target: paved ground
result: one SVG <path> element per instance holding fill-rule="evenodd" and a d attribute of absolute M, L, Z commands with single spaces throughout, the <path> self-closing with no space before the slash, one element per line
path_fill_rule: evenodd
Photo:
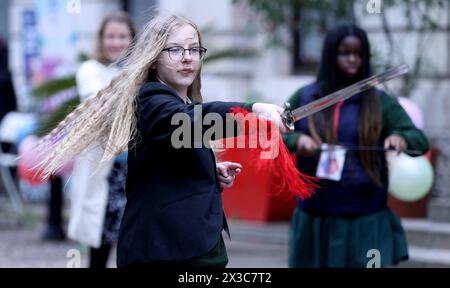
<path fill-rule="evenodd" d="M 44 225 L 46 214 L 45 205 L 39 204 L 37 205 L 27 205 L 25 209 L 25 216 L 20 219 L 9 210 L 4 205 L 0 205 L 0 220 L 0 267 L 61 267 L 65 267 L 70 258 L 65 257 L 69 250 L 74 249 L 78 249 L 81 254 L 81 264 L 85 265 L 86 252 L 84 248 L 72 241 L 43 241 L 41 237 L 45 227 Z"/>
<path fill-rule="evenodd" d="M 52 267 L 65 268 L 74 264 L 75 252 L 80 254 L 80 267 L 87 267 L 87 248 L 70 240 L 53 242 L 43 241 L 41 237 L 45 227 L 44 223 L 47 215 L 45 204 L 26 204 L 24 216 L 19 219 L 11 210 L 6 198 L 0 196 L 0 268 L 5 267 Z M 288 222 L 270 223 L 261 223 L 229 220 L 232 242 L 224 235 L 229 258 L 228 268 L 282 268 L 287 267 L 287 250 Z M 448 267 L 448 260 L 442 266 L 443 256 L 446 260 L 450 254 L 441 256 L 442 252 L 431 253 L 429 248 L 418 251 L 410 246 L 410 256 L 414 261 L 403 262 L 399 267 Z M 108 263 L 108 267 L 116 267 L 114 251 Z M 67 224 L 67 211 L 65 210 L 65 221 Z M 422 260 L 426 255 L 427 261 Z"/>
<path fill-rule="evenodd" d="M 229 263 L 228 267 L 237 268 L 283 268 L 287 267 L 287 259 L 288 249 L 287 245 L 288 227 L 288 222 L 272 223 L 242 222 L 244 221 L 229 220 L 232 242 L 225 237 L 229 258 Z"/>
<path fill-rule="evenodd" d="M 87 266 L 87 249 L 74 241 L 43 241 L 41 237 L 45 227 L 46 207 L 42 204 L 26 205 L 25 216 L 19 221 L 18 219 L 5 203 L 5 198 L 0 198 L 0 267 L 54 267 L 63 268 L 74 263 L 74 256 L 73 251 L 79 251 L 81 268 Z M 229 221 L 232 238 L 231 242 L 224 236 L 228 250 L 229 262 L 228 268 L 242 267 L 287 267 L 287 250 L 286 243 L 287 223 L 278 223 L 267 225 L 234 221 Z M 109 260 L 109 267 L 115 267 L 115 254 Z M 280 235 L 266 239 L 260 237 L 268 233 Z"/>

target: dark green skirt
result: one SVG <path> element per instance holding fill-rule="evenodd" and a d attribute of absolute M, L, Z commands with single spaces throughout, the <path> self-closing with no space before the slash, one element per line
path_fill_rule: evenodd
<path fill-rule="evenodd" d="M 362 217 L 351 217 L 321 216 L 313 215 L 297 208 L 294 212 L 289 233 L 289 267 L 296 267 L 379 267 L 393 266 L 404 260 L 408 259 L 407 241 L 399 218 L 388 209 Z"/>

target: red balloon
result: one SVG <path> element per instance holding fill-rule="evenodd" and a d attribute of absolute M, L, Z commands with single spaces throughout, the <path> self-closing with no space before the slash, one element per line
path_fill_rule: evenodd
<path fill-rule="evenodd" d="M 22 180 L 23 180 L 32 185 L 40 185 L 48 182 L 46 181 L 48 180 L 43 180 L 41 171 L 37 169 L 32 169 L 28 167 L 22 163 L 19 162 L 18 169 L 18 173 Z"/>
<path fill-rule="evenodd" d="M 431 149 L 429 150 L 424 154 L 425 158 L 429 160 L 430 162 L 431 160 L 433 155 L 432 154 L 432 150 Z"/>

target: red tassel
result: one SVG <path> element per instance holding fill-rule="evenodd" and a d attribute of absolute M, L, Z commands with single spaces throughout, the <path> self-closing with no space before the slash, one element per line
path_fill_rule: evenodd
<path fill-rule="evenodd" d="M 316 178 L 300 173 L 296 166 L 295 159 L 290 153 L 284 143 L 278 128 L 272 126 L 272 122 L 261 118 L 240 107 L 233 107 L 231 111 L 240 131 L 237 137 L 229 138 L 222 141 L 222 149 L 233 148 L 245 149 L 250 156 L 250 159 L 254 159 L 252 164 L 257 173 L 264 171 L 270 171 L 274 176 L 271 184 L 274 188 L 271 194 L 283 196 L 296 196 L 302 199 L 310 197 L 318 187 Z M 260 133 L 265 131 L 264 135 Z"/>

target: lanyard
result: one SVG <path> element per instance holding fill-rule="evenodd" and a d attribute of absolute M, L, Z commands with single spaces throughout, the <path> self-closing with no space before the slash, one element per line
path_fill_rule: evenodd
<path fill-rule="evenodd" d="M 334 113 L 334 134 L 336 135 L 336 139 L 338 135 L 338 130 L 340 115 L 340 111 L 342 106 L 344 102 L 345 101 L 340 101 L 342 102 L 338 102 L 336 105 Z"/>

